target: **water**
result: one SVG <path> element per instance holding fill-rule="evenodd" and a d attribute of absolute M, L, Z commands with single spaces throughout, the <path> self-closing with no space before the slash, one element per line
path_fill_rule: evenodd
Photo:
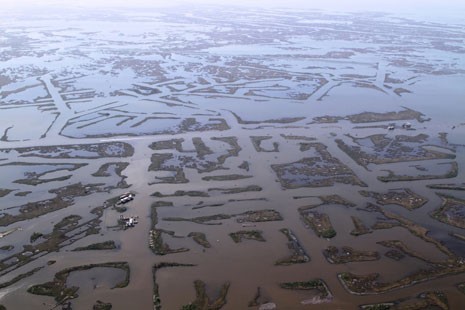
<path fill-rule="evenodd" d="M 465 230 L 435 220 L 429 215 L 442 204 L 437 192 L 465 199 L 464 192 L 428 189 L 427 185 L 440 183 L 463 184 L 464 90 L 465 74 L 464 26 L 445 21 L 441 23 L 401 18 L 394 14 L 335 14 L 321 11 L 265 10 L 201 7 L 151 10 L 76 10 L 56 9 L 33 15 L 16 11 L 0 28 L 0 214 L 20 215 L 20 206 L 56 197 L 54 189 L 78 183 L 100 190 L 83 195 L 71 192 L 72 206 L 28 220 L 0 226 L 0 232 L 21 227 L 1 240 L 1 245 L 14 245 L 14 250 L 0 253 L 1 260 L 23 251 L 33 232 L 50 233 L 57 222 L 71 214 L 82 216 L 82 223 L 98 216 L 89 212 L 109 199 L 130 190 L 137 194 L 123 215 L 139 215 L 139 223 L 132 229 L 116 230 L 114 226 L 121 213 L 108 207 L 99 219 L 99 233 L 83 237 L 78 234 L 59 248 L 2 276 L 2 282 L 42 265 L 44 269 L 0 291 L 0 303 L 12 309 L 50 309 L 54 303 L 52 298 L 27 294 L 27 286 L 52 280 L 57 271 L 78 265 L 126 260 L 131 268 L 131 281 L 127 288 L 111 290 L 112 283 L 122 278 L 120 272 L 74 272 L 69 283 L 81 286 L 79 298 L 71 302 L 76 309 L 90 309 L 98 299 L 112 303 L 115 309 L 152 309 L 152 266 L 163 261 L 196 265 L 161 269 L 155 274 L 163 309 L 176 309 L 195 300 L 194 280 L 205 281 L 208 295 L 214 299 L 222 284 L 231 282 L 224 309 L 245 309 L 260 285 L 265 299 L 276 303 L 279 309 L 300 309 L 311 293 L 281 289 L 278 283 L 324 279 L 335 298 L 330 303 L 311 306 L 323 309 L 357 309 L 359 305 L 408 297 L 434 289 L 445 293 L 453 310 L 465 299 L 453 285 L 464 281 L 462 273 L 377 295 L 357 296 L 345 290 L 336 276 L 343 271 L 357 274 L 380 273 L 380 281 L 396 281 L 431 264 L 409 255 L 397 262 L 384 255 L 389 249 L 380 245 L 380 241 L 401 240 L 408 249 L 436 263 L 448 258 L 439 248 L 401 227 L 379 230 L 357 237 L 349 233 L 354 229 L 351 216 L 359 217 L 368 228 L 386 217 L 367 208 L 367 204 L 376 202 L 359 194 L 360 189 L 382 193 L 404 187 L 429 200 L 423 207 L 410 211 L 395 204 L 380 207 L 430 230 L 428 236 L 441 242 L 460 258 L 464 242 L 449 235 L 449 231 L 465 236 Z M 375 150 L 369 136 L 428 135 L 421 143 L 404 143 L 414 150 L 399 153 L 399 163 L 360 165 L 335 143 L 338 138 L 382 159 L 388 153 Z M 337 234 L 333 239 L 319 238 L 302 220 L 298 208 L 320 203 L 319 197 L 336 194 L 355 204 L 353 208 L 330 203 L 316 207 L 319 213 L 327 213 Z M 285 165 L 319 154 L 315 150 L 300 151 L 309 138 L 326 146 L 331 157 L 310 165 L 314 174 L 310 176 L 297 163 L 281 177 L 299 187 L 286 190 L 272 166 Z M 163 240 L 171 249 L 188 248 L 187 252 L 158 256 L 149 249 L 150 204 L 164 200 L 173 206 L 159 207 L 157 229 L 164 229 Z M 328 263 L 321 252 L 330 245 L 380 253 L 380 260 L 336 265 Z M 291 254 L 281 228 L 291 229 L 312 261 L 283 267 L 274 264 Z M 350 117 L 364 112 L 380 113 L 405 111 L 416 110 L 428 121 L 387 119 L 353 124 Z M 326 167 L 349 168 L 367 187 L 336 181 L 333 186 L 311 187 L 311 182 L 328 178 Z M 266 209 L 278 210 L 284 220 L 244 224 L 237 222 L 236 214 Z M 163 220 L 168 217 L 194 218 L 222 214 L 234 216 L 211 225 Z M 251 229 L 262 231 L 266 243 L 249 240 L 236 244 L 228 234 Z M 119 246 L 117 250 L 72 252 L 75 247 L 114 239 Z M 457 158 L 406 160 L 406 156 L 418 156 L 423 148 L 447 154 L 455 154 Z M 70 176 L 68 180 L 21 185 L 13 181 L 27 177 L 27 172 L 39 173 L 42 180 Z M 382 182 L 376 178 L 387 174 L 386 169 L 400 175 L 427 176 L 414 181 Z M 182 152 L 170 147 L 155 151 L 149 147 L 153 142 L 182 139 Z M 187 236 L 192 232 L 203 232 L 213 247 L 204 249 Z M 157 170 L 149 170 L 153 154 L 173 155 Z M 200 191 L 208 197 L 187 196 L 152 197 L 155 191 L 169 196 L 177 191 Z M 194 148 L 199 138 L 213 152 L 201 158 Z M 257 185 L 263 190 L 224 194 L 215 189 L 233 190 Z M 215 181 L 206 177 L 241 175 L 250 178 Z M 108 176 L 92 176 L 102 165 L 111 163 Z M 182 170 L 187 181 L 179 183 L 172 182 L 175 169 Z M 458 177 L 443 178 L 456 161 Z M 261 142 L 261 150 L 254 147 L 252 137 L 271 137 Z M 218 138 L 235 137 L 239 148 Z M 406 121 L 412 123 L 412 132 L 398 128 Z M 117 176 L 116 163 L 130 164 Z M 316 122 L 322 116 L 335 119 L 331 123 Z M 392 132 L 385 127 L 394 121 L 398 127 Z M 132 187 L 122 188 L 122 177 Z"/>

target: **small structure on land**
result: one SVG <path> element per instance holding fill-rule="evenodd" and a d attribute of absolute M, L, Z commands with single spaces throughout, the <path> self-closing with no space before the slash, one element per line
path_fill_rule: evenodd
<path fill-rule="evenodd" d="M 403 124 L 402 127 L 404 129 L 410 129 L 412 125 L 410 124 L 412 123 L 407 122 Z"/>
<path fill-rule="evenodd" d="M 124 204 L 128 202 L 133 200 L 135 196 L 135 194 L 129 192 L 124 194 L 119 197 L 118 204 Z"/>
<path fill-rule="evenodd" d="M 119 221 L 120 224 L 124 225 L 125 229 L 126 228 L 134 227 L 138 222 L 138 216 L 127 216 L 121 215 Z"/>

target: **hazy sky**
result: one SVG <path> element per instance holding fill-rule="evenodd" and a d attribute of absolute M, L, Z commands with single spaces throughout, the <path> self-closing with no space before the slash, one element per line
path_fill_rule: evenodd
<path fill-rule="evenodd" d="M 219 0 L 0 0 L 3 9 L 25 5 L 30 8 L 38 4 L 43 5 L 46 3 L 55 7 L 63 6 L 68 7 L 72 6 L 104 8 L 105 7 L 147 7 L 168 6 L 182 4 L 186 6 L 193 6 L 206 3 L 218 5 L 221 4 L 228 4 L 264 7 L 283 7 L 313 9 L 319 9 L 335 11 L 373 11 L 396 12 L 402 14 L 414 14 L 419 16 L 435 18 L 439 17 L 443 18 L 449 16 L 465 20 L 465 0 L 390 0 L 386 1 L 374 0 L 233 0 L 229 1 Z"/>
<path fill-rule="evenodd" d="M 413 9 L 422 10 L 426 8 L 449 9 L 460 7 L 465 8 L 465 0 L 391 0 L 387 1 L 367 0 L 289 0 L 233 0 L 229 1 L 219 0 L 0 0 L 0 4 L 8 4 L 9 6 L 21 4 L 36 5 L 46 3 L 51 3 L 55 5 L 73 5 L 98 6 L 161 6 L 171 5 L 174 3 L 181 3 L 193 5 L 202 3 L 219 4 L 234 4 L 264 6 L 280 6 L 301 7 L 321 9 L 345 9 L 392 10 L 396 10 Z"/>

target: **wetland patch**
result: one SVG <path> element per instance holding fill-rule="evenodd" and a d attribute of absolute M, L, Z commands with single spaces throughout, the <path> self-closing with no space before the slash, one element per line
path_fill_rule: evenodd
<path fill-rule="evenodd" d="M 282 186 L 289 189 L 303 187 L 321 187 L 332 186 L 336 183 L 351 184 L 351 185 L 366 186 L 354 173 L 352 170 L 330 154 L 325 145 L 318 143 L 304 143 L 301 148 L 302 151 L 306 151 L 311 150 L 315 157 L 306 157 L 293 163 L 272 165 L 272 169 L 275 171 Z"/>

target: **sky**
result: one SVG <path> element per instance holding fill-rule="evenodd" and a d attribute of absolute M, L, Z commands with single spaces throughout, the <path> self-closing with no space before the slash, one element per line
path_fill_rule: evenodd
<path fill-rule="evenodd" d="M 461 0 L 391 0 L 387 1 L 367 0 L 234 0 L 230 1 L 218 0 L 0 0 L 0 4 L 5 4 L 9 6 L 15 6 L 23 4 L 30 5 L 36 5 L 39 3 L 50 3 L 56 5 L 69 5 L 73 4 L 98 7 L 107 6 L 164 6 L 182 3 L 191 5 L 204 3 L 215 4 L 237 4 L 253 6 L 259 6 L 302 7 L 320 9 L 328 9 L 357 10 L 361 9 L 372 10 L 405 10 L 442 9 L 465 8 L 465 1 Z"/>
<path fill-rule="evenodd" d="M 465 0 L 390 0 L 386 1 L 374 0 L 233 0 L 229 1 L 219 0 L 0 0 L 1 5 L 0 10 L 23 6 L 30 8 L 39 5 L 51 5 L 56 8 L 62 6 L 69 7 L 74 6 L 91 8 L 130 7 L 140 8 L 141 7 L 154 7 L 178 5 L 192 6 L 202 4 L 229 4 L 259 7 L 282 7 L 298 9 L 301 8 L 310 9 L 327 10 L 339 12 L 352 11 L 376 11 L 397 13 L 403 15 L 414 15 L 424 17 L 431 20 L 442 19 L 445 17 L 454 17 L 458 20 L 465 20 Z"/>

